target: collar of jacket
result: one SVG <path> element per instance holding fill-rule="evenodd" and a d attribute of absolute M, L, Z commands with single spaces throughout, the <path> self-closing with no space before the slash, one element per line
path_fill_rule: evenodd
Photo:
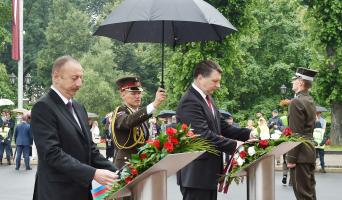
<path fill-rule="evenodd" d="M 301 91 L 297 93 L 296 92 L 295 97 L 304 96 L 309 96 L 309 92 L 307 91 Z"/>

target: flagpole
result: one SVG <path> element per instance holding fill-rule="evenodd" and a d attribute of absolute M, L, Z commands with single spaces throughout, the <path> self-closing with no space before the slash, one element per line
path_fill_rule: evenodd
<path fill-rule="evenodd" d="M 24 0 L 19 0 L 19 28 L 20 26 L 19 33 L 19 48 L 20 52 L 19 55 L 20 58 L 18 62 L 18 108 L 23 108 L 23 57 L 24 59 L 23 52 L 23 12 L 23 6 Z"/>

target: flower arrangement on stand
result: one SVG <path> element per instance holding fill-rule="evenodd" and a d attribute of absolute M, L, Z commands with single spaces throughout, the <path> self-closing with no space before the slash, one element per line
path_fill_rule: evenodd
<path fill-rule="evenodd" d="M 120 177 L 113 185 L 111 189 L 107 191 L 104 198 L 111 195 L 115 193 L 128 184 L 135 178 L 169 154 L 183 153 L 188 152 L 200 151 L 204 151 L 218 155 L 219 153 L 215 146 L 210 143 L 206 140 L 200 137 L 193 132 L 190 127 L 185 124 L 178 124 L 176 128 L 167 128 L 165 132 L 158 135 L 155 139 L 146 141 L 145 145 L 139 148 L 138 154 L 133 154 L 124 167 L 121 172 Z"/>
<path fill-rule="evenodd" d="M 233 181 L 237 184 L 243 181 L 243 177 L 239 176 L 239 172 L 245 169 L 251 165 L 255 161 L 264 155 L 270 152 L 279 145 L 284 142 L 302 142 L 306 144 L 307 140 L 303 138 L 293 136 L 291 128 L 285 128 L 282 132 L 276 129 L 273 134 L 270 135 L 270 138 L 266 139 L 256 140 L 250 141 L 252 142 L 247 142 L 238 148 L 234 154 L 230 158 L 225 168 L 224 175 L 222 175 L 219 184 L 219 192 L 227 193 L 230 185 Z"/>

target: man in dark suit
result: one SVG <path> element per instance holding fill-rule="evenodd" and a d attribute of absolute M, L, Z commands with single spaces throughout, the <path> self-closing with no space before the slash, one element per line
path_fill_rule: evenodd
<path fill-rule="evenodd" d="M 296 73 L 292 81 L 292 89 L 295 93 L 295 98 L 291 102 L 288 109 L 288 120 L 289 126 L 295 134 L 296 136 L 305 138 L 312 142 L 301 144 L 287 153 L 287 167 L 290 168 L 290 177 L 292 181 L 295 195 L 298 200 L 316 200 L 315 181 L 314 173 L 316 164 L 315 165 L 316 157 L 313 139 L 313 134 L 316 118 L 316 109 L 313 98 L 309 94 L 309 89 L 311 88 L 313 79 L 317 72 L 316 71 L 304 68 L 298 68 Z"/>
<path fill-rule="evenodd" d="M 20 124 L 16 126 L 14 134 L 14 139 L 16 146 L 17 151 L 16 166 L 15 170 L 19 170 L 21 161 L 21 156 L 23 152 L 23 155 L 26 168 L 26 170 L 31 170 L 31 168 L 29 162 L 30 147 L 33 143 L 33 139 L 32 134 L 30 129 L 30 125 L 28 122 L 28 115 L 23 115 Z"/>
<path fill-rule="evenodd" d="M 220 87 L 220 83 L 222 70 L 219 65 L 211 61 L 202 61 L 196 65 L 194 72 L 194 82 L 182 98 L 176 112 L 177 121 L 183 123 L 190 124 L 194 132 L 214 144 L 220 152 L 231 154 L 235 151 L 237 147 L 250 138 L 250 129 L 238 128 L 228 125 L 221 116 L 211 97 L 214 91 Z M 218 156 L 210 153 L 205 153 L 196 159 L 177 173 L 177 182 L 180 186 L 181 191 L 183 196 L 183 200 L 217 200 L 217 187 L 219 175 L 223 173 L 223 159 L 222 154 Z"/>
<path fill-rule="evenodd" d="M 92 199 L 90 191 L 93 179 L 103 185 L 110 186 L 118 176 L 112 171 L 116 170 L 113 164 L 104 158 L 100 153 L 93 142 L 87 120 L 87 113 L 84 107 L 72 98 L 81 87 L 83 79 L 83 69 L 79 62 L 69 56 L 62 56 L 55 61 L 52 70 L 52 82 L 53 84 L 47 94 L 38 101 L 33 107 L 31 114 L 31 128 L 38 153 L 38 166 L 34 191 L 33 199 L 42 200 L 73 200 L 77 199 L 88 200 Z"/>
<path fill-rule="evenodd" d="M 149 137 L 148 124 L 148 120 L 152 115 L 152 114 L 166 98 L 166 94 L 164 89 L 160 88 L 158 90 L 154 101 L 145 107 L 139 108 L 141 104 L 141 100 L 143 90 L 141 87 L 141 83 L 137 77 L 126 77 L 119 79 L 116 83 L 120 93 L 120 95 L 123 100 L 123 105 L 116 108 L 113 113 L 112 128 L 113 141 L 117 149 L 114 162 L 115 166 L 119 169 L 125 165 L 125 161 L 131 158 L 131 154 L 135 154 L 138 152 L 138 148 L 145 144 L 145 142 Z"/>

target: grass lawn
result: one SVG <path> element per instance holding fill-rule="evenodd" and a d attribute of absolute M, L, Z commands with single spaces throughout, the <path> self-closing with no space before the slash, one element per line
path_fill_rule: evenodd
<path fill-rule="evenodd" d="M 325 150 L 328 151 L 342 151 L 342 146 L 340 145 L 327 145 L 329 146 L 325 146 Z"/>

